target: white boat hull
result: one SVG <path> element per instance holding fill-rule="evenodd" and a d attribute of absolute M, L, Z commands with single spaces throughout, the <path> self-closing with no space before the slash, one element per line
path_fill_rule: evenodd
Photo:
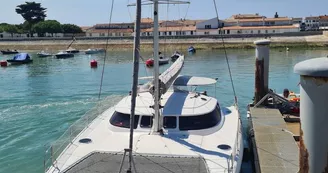
<path fill-rule="evenodd" d="M 135 154 L 148 155 L 184 156 L 193 157 L 201 157 L 205 160 L 208 171 L 212 173 L 217 172 L 232 172 L 239 173 L 241 168 L 243 153 L 243 143 L 241 127 L 238 112 L 234 106 L 223 110 L 222 120 L 219 125 L 209 129 L 186 131 L 183 133 L 168 132 L 164 135 L 149 135 L 149 129 L 143 129 L 138 127 L 134 134 L 134 148 L 133 150 Z M 109 120 L 113 114 L 115 107 L 109 109 L 99 116 L 72 141 L 61 154 L 47 172 L 49 173 L 60 172 L 64 172 L 73 166 L 77 166 L 78 161 L 93 152 L 123 152 L 125 148 L 128 148 L 129 134 L 129 129 L 123 129 L 110 125 Z M 86 144 L 82 144 L 78 141 L 84 138 L 90 138 L 93 142 Z M 217 147 L 221 144 L 232 146 L 230 150 L 222 150 Z"/>

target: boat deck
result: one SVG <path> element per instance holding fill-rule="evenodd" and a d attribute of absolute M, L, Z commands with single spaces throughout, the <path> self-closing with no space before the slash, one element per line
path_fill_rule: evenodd
<path fill-rule="evenodd" d="M 297 123 L 297 117 L 282 115 L 278 109 L 256 108 L 250 108 L 250 112 L 251 116 L 250 120 L 251 126 L 253 130 L 252 143 L 254 156 L 255 172 L 267 173 L 268 172 L 282 172 L 289 173 L 298 172 L 299 168 L 299 149 L 296 141 L 295 140 L 299 134 L 299 130 L 297 128 L 299 127 L 299 123 Z M 289 121 L 288 124 L 284 121 Z"/>
<path fill-rule="evenodd" d="M 205 161 L 202 157 L 170 157 L 166 156 L 136 155 L 133 158 L 133 162 L 136 165 L 132 165 L 132 172 L 136 172 L 145 173 L 143 172 L 152 173 L 187 173 L 207 173 L 207 169 Z M 115 173 L 119 172 L 120 168 L 120 164 L 123 158 L 123 153 L 112 153 L 96 152 L 89 155 L 85 158 L 81 160 L 70 168 L 62 173 L 74 173 L 78 172 L 89 173 L 108 173 L 112 172 Z M 129 164 L 129 159 L 127 155 L 124 159 L 121 172 L 123 173 L 127 172 Z"/>
<path fill-rule="evenodd" d="M 187 169 L 189 163 L 185 163 L 185 158 L 193 158 L 198 160 L 196 165 L 198 172 L 203 172 L 203 167 L 200 161 L 204 159 L 207 171 L 214 173 L 226 172 L 230 169 L 234 169 L 238 173 L 241 162 L 237 162 L 242 158 L 242 135 L 234 136 L 241 133 L 237 110 L 233 109 L 233 107 L 225 108 L 221 125 L 205 130 L 207 135 L 200 135 L 198 131 L 177 135 L 169 133 L 163 136 L 159 135 L 149 135 L 148 132 L 139 132 L 135 131 L 134 136 L 133 154 L 136 155 L 136 165 L 139 172 L 144 172 L 143 170 L 149 167 L 153 167 L 158 172 L 173 172 L 166 169 L 159 169 L 155 168 L 165 163 L 170 169 L 179 167 L 174 172 L 192 172 Z M 101 115 L 96 118 L 84 131 L 73 140 L 55 162 L 53 166 L 47 171 L 48 173 L 65 172 L 99 172 L 99 169 L 109 172 L 117 172 L 118 166 L 121 162 L 123 150 L 128 147 L 129 135 L 125 132 L 118 132 L 110 131 L 109 119 L 115 109 L 109 109 Z M 81 143 L 80 139 L 90 138 L 93 141 L 89 143 Z M 232 147 L 226 150 L 217 147 L 222 144 Z M 142 161 L 150 157 L 153 158 L 146 162 Z M 171 167 L 174 163 L 176 167 Z M 107 159 L 110 157 L 115 160 Z M 235 157 L 231 158 L 234 153 Z M 115 167 L 109 165 L 116 165 Z M 97 166 L 92 166 L 94 164 Z"/>

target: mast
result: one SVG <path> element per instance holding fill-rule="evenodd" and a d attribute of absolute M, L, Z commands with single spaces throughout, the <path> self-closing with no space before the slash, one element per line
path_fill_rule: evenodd
<path fill-rule="evenodd" d="M 128 171 L 131 172 L 132 169 L 131 169 L 133 161 L 132 155 L 133 145 L 133 133 L 134 129 L 135 113 L 135 109 L 137 93 L 138 81 L 139 63 L 140 37 L 140 33 L 141 13 L 141 0 L 137 0 L 136 5 L 136 17 L 135 26 L 134 45 L 133 64 L 133 83 L 132 87 L 131 104 L 130 124 L 130 132 L 129 151 L 129 167 Z"/>
<path fill-rule="evenodd" d="M 159 102 L 159 57 L 159 31 L 158 26 L 159 28 L 158 19 L 158 0 L 153 0 L 154 17 L 153 21 L 154 25 L 153 35 L 154 39 L 153 48 L 154 46 L 154 53 L 153 51 L 154 57 L 154 110 L 155 112 L 153 120 L 153 124 L 152 133 L 156 133 L 162 129 L 159 110 L 160 103 Z"/>

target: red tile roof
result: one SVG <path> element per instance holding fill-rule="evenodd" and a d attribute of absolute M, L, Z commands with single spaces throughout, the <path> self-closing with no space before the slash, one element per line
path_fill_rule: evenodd
<path fill-rule="evenodd" d="M 229 30 L 227 29 L 232 30 L 250 30 L 254 29 L 252 30 L 261 29 L 291 29 L 300 28 L 297 26 L 291 25 L 288 25 L 284 26 L 258 26 L 246 27 L 238 26 L 224 27 L 220 29 Z"/>
<path fill-rule="evenodd" d="M 195 26 L 191 26 L 187 27 L 183 26 L 184 27 L 160 27 L 159 30 L 160 32 L 173 31 L 173 32 L 176 31 L 195 31 L 196 29 L 196 27 Z M 145 29 L 141 31 L 143 32 L 153 32 L 153 28 L 148 28 L 150 29 Z"/>
<path fill-rule="evenodd" d="M 307 20 L 319 19 L 319 16 L 312 16 L 308 17 L 305 17 L 306 21 Z"/>
<path fill-rule="evenodd" d="M 328 18 L 328 16 L 324 15 L 326 16 L 319 16 L 319 19 L 322 19 L 327 20 Z"/>
<path fill-rule="evenodd" d="M 109 33 L 133 33 L 133 29 L 109 29 Z M 108 33 L 108 29 L 94 29 L 92 30 L 88 30 L 87 33 Z"/>

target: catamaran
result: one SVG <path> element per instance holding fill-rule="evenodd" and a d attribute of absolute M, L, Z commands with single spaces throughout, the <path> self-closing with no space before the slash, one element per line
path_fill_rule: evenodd
<path fill-rule="evenodd" d="M 210 96 L 205 92 L 201 93 L 184 89 L 186 87 L 195 87 L 205 85 L 211 85 L 217 83 L 217 79 L 180 75 L 184 62 L 184 54 L 180 56 L 166 71 L 159 75 L 158 36 L 158 8 L 159 0 L 151 0 L 154 9 L 154 62 L 154 74 L 146 84 L 138 85 L 139 52 L 140 44 L 140 32 L 141 0 L 136 0 L 136 18 L 135 27 L 133 79 L 132 92 L 112 107 L 100 114 L 76 136 L 72 138 L 66 147 L 59 153 L 52 147 L 46 151 L 51 153 L 49 167 L 46 166 L 49 162 L 45 161 L 45 173 L 96 172 L 106 173 L 127 172 L 176 172 L 201 173 L 232 172 L 236 173 L 240 172 L 242 161 L 243 151 L 242 128 L 237 104 L 227 107 L 223 107 L 216 98 Z"/>

